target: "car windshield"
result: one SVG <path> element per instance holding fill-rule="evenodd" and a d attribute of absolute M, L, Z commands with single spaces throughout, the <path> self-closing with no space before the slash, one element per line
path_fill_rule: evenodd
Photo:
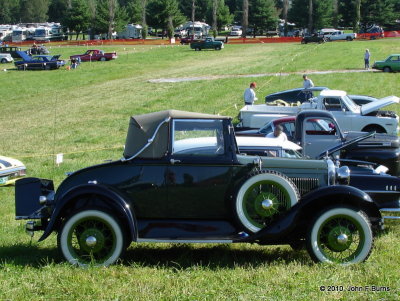
<path fill-rule="evenodd" d="M 347 95 L 343 95 L 345 96 L 342 96 L 342 99 L 344 103 L 349 110 L 353 112 L 356 112 L 360 110 L 360 108 L 357 104 L 356 105 L 352 99 L 350 99 Z"/>
<path fill-rule="evenodd" d="M 267 134 L 273 131 L 272 124 L 272 122 L 270 122 L 268 123 L 258 131 L 260 132 L 258 133 Z"/>

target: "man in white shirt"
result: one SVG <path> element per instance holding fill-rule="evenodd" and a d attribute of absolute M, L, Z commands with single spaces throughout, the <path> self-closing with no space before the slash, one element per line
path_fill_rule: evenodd
<path fill-rule="evenodd" d="M 303 77 L 303 86 L 305 90 L 309 89 L 315 86 L 314 85 L 314 84 L 311 79 L 310 80 L 306 74 L 304 74 Z M 304 100 L 307 101 L 311 98 L 313 97 L 313 95 L 312 91 L 303 91 L 304 96 Z"/>
<path fill-rule="evenodd" d="M 310 80 L 306 74 L 304 74 L 303 77 L 303 85 L 304 89 L 309 89 L 315 86 L 314 85 L 314 84 L 311 79 Z"/>
<path fill-rule="evenodd" d="M 277 125 L 274 129 L 274 131 L 268 134 L 267 134 L 266 138 L 274 138 L 279 140 L 277 141 L 284 142 L 288 141 L 287 136 L 283 131 L 283 129 L 281 125 Z"/>
<path fill-rule="evenodd" d="M 253 82 L 249 85 L 251 86 L 245 90 L 244 95 L 244 99 L 245 105 L 253 105 L 256 100 L 258 100 L 258 97 L 257 99 L 254 89 L 256 88 L 256 84 L 257 83 Z"/>

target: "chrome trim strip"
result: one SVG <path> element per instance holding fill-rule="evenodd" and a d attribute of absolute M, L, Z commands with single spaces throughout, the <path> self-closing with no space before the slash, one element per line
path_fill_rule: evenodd
<path fill-rule="evenodd" d="M 5 171 L 0 171 L 0 177 L 3 177 L 11 175 L 11 174 L 19 171 L 24 170 L 26 169 L 25 165 L 24 167 L 16 167 L 11 169 L 3 170 Z"/>
<path fill-rule="evenodd" d="M 400 208 L 381 208 L 380 211 L 383 212 L 396 212 L 400 213 Z"/>
<path fill-rule="evenodd" d="M 124 158 L 124 157 L 120 159 L 122 162 L 131 160 L 133 159 L 146 149 L 146 148 L 150 146 L 154 140 L 161 126 L 165 123 L 169 122 L 171 118 L 169 117 L 168 117 L 158 125 L 153 136 L 149 139 L 148 140 L 147 144 L 135 154 L 129 158 Z"/>
<path fill-rule="evenodd" d="M 396 216 L 383 216 L 383 219 L 386 220 L 390 219 L 393 220 L 400 220 L 400 217 Z"/>
<path fill-rule="evenodd" d="M 380 190 L 364 190 L 364 192 L 369 193 L 384 194 L 395 194 L 393 193 L 398 194 L 400 194 L 400 191 L 396 191 L 392 190 L 394 191 L 388 190 L 384 191 Z"/>
<path fill-rule="evenodd" d="M 207 240 L 196 240 L 172 239 L 143 239 L 139 238 L 138 237 L 137 242 L 144 242 L 163 243 L 231 243 L 234 241 L 230 240 L 211 240 L 213 239 Z"/>

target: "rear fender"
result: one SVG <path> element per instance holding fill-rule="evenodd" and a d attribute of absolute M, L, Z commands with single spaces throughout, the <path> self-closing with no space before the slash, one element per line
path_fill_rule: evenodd
<path fill-rule="evenodd" d="M 338 185 L 325 187 L 315 190 L 307 194 L 280 219 L 275 222 L 268 227 L 261 230 L 253 235 L 247 237 L 240 241 L 252 241 L 259 240 L 261 243 L 271 241 L 288 241 L 307 229 L 308 223 L 318 212 L 325 208 L 335 205 L 349 206 L 358 209 L 363 210 L 368 216 L 373 223 L 380 222 L 381 216 L 378 207 L 366 193 L 352 186 L 342 186 Z"/>
<path fill-rule="evenodd" d="M 56 200 L 55 207 L 51 216 L 50 221 L 39 241 L 46 239 L 55 229 L 63 217 L 66 217 L 66 211 L 77 204 L 77 202 L 86 196 L 96 196 L 101 197 L 103 204 L 111 207 L 117 211 L 122 216 L 123 220 L 128 225 L 128 233 L 133 242 L 137 240 L 137 223 L 132 209 L 126 201 L 124 196 L 120 193 L 112 188 L 101 184 L 86 184 L 84 185 L 77 186 L 68 191 L 62 196 Z"/>

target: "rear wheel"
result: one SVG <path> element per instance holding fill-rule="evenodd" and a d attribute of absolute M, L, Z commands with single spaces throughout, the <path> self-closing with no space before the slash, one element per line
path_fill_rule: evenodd
<path fill-rule="evenodd" d="M 100 61 L 106 61 L 106 57 L 102 57 L 101 56 Z"/>
<path fill-rule="evenodd" d="M 253 175 L 247 180 L 243 184 L 236 195 L 235 204 L 235 211 L 241 227 L 250 232 L 254 233 L 269 225 L 274 220 L 288 210 L 299 201 L 299 193 L 294 183 L 287 177 L 279 173 L 272 171 L 259 171 Z"/>
<path fill-rule="evenodd" d="M 352 41 L 354 39 L 351 37 L 346 37 L 347 42 L 348 41 Z"/>
<path fill-rule="evenodd" d="M 349 264 L 358 263 L 364 261 L 369 257 L 373 244 L 373 235 L 368 217 L 361 211 L 345 207 L 332 207 L 320 213 L 311 223 L 306 235 L 306 247 L 312 259 L 317 262 L 333 263 L 337 263 L 345 265 Z"/>
<path fill-rule="evenodd" d="M 391 72 L 391 68 L 389 67 L 384 67 L 383 70 L 383 72 Z"/>
<path fill-rule="evenodd" d="M 82 266 L 91 265 L 107 266 L 114 263 L 120 256 L 125 248 L 125 236 L 119 223 L 115 217 L 110 214 L 100 210 L 84 210 L 72 215 L 67 219 L 58 235 L 58 246 L 65 259 L 72 264 Z"/>

